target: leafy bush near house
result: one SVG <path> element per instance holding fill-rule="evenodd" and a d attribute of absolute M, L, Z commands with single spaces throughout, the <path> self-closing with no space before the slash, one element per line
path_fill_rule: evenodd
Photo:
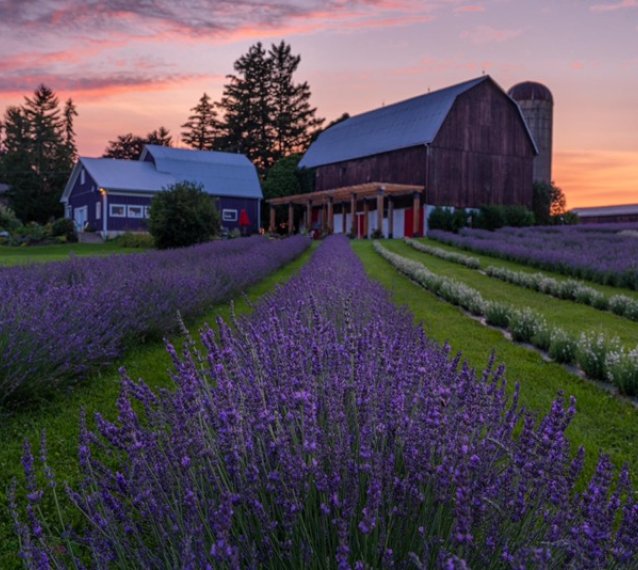
<path fill-rule="evenodd" d="M 202 186 L 188 182 L 181 182 L 173 185 L 155 195 L 151 203 L 149 230 L 154 240 L 156 247 L 163 249 L 188 246 L 208 241 L 214 236 L 219 234 L 220 222 L 219 215 L 213 201 L 212 197 L 205 193 Z"/>
<path fill-rule="evenodd" d="M 428 225 L 429 229 L 438 229 L 446 231 L 457 232 L 461 229 L 467 226 L 468 215 L 464 209 L 457 209 L 445 208 L 437 206 L 430 214 L 428 218 Z"/>
<path fill-rule="evenodd" d="M 13 210 L 10 208 L 1 204 L 0 205 L 0 230 L 4 230 L 11 233 L 19 229 L 23 225 L 20 221 L 16 216 Z"/>
<path fill-rule="evenodd" d="M 534 214 L 523 206 L 512 206 L 490 205 L 481 207 L 474 221 L 474 227 L 492 231 L 505 226 L 520 227 L 530 226 L 534 224 Z"/>
<path fill-rule="evenodd" d="M 54 221 L 51 225 L 51 235 L 55 237 L 64 236 L 67 242 L 75 242 L 78 240 L 75 225 L 73 220 L 65 218 L 61 218 Z"/>
<path fill-rule="evenodd" d="M 120 246 L 124 248 L 142 248 L 140 249 L 151 248 L 154 246 L 154 239 L 150 234 L 144 233 L 137 233 L 127 232 L 113 239 L 114 243 L 115 242 Z"/>

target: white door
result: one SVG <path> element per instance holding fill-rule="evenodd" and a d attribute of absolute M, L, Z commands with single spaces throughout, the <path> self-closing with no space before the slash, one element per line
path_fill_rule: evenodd
<path fill-rule="evenodd" d="M 88 206 L 81 206 L 83 207 L 78 207 L 74 209 L 74 220 L 76 227 L 77 231 L 83 231 L 86 223 L 88 220 Z"/>

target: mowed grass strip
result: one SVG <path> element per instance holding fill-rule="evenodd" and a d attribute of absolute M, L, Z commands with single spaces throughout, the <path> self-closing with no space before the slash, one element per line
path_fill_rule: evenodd
<path fill-rule="evenodd" d="M 511 394 L 517 381 L 521 386 L 521 405 L 539 415 L 545 415 L 559 392 L 576 397 L 578 411 L 567 433 L 575 449 L 582 445 L 587 452 L 586 470 L 589 475 L 593 473 L 599 452 L 609 455 L 616 465 L 628 464 L 634 476 L 638 474 L 638 409 L 628 402 L 620 399 L 593 384 L 570 373 L 560 365 L 544 361 L 538 353 L 508 341 L 499 331 L 484 326 L 467 316 L 458 308 L 439 299 L 398 272 L 374 251 L 370 241 L 353 241 L 352 246 L 364 264 L 369 275 L 388 289 L 397 304 L 407 306 L 418 322 L 422 322 L 427 334 L 440 343 L 449 343 L 453 353 L 462 352 L 464 360 L 480 372 L 486 365 L 493 350 L 498 364 L 506 364 L 507 389 Z"/>
<path fill-rule="evenodd" d="M 20 568 L 21 564 L 17 556 L 18 544 L 7 503 L 6 491 L 12 479 L 23 480 L 21 461 L 24 439 L 30 440 L 35 449 L 39 449 L 40 432 L 45 429 L 49 461 L 59 481 L 67 481 L 72 485 L 78 484 L 80 475 L 77 455 L 80 411 L 86 410 L 89 425 L 93 425 L 93 414 L 98 411 L 110 420 L 116 417 L 115 401 L 119 393 L 120 377 L 118 369 L 123 366 L 132 379 L 142 378 L 152 389 L 172 388 L 170 373 L 172 365 L 163 342 L 154 342 L 140 346 L 128 353 L 122 361 L 105 372 L 61 391 L 48 400 L 39 402 L 31 407 L 0 418 L 0 482 L 0 569 Z M 234 311 L 237 316 L 249 313 L 259 298 L 288 281 L 310 258 L 317 245 L 315 241 L 300 257 L 246 290 L 245 294 L 234 300 Z M 219 316 L 228 322 L 231 316 L 231 306 L 227 303 L 215 307 L 206 314 L 186 324 L 193 337 L 197 340 L 199 329 L 206 324 L 214 325 Z M 170 340 L 180 344 L 183 339 L 176 337 Z M 53 513 L 53 506 L 49 505 L 48 513 Z M 59 487 L 59 491 L 63 496 L 65 491 Z"/>
<path fill-rule="evenodd" d="M 67 260 L 71 255 L 78 256 L 94 256 L 142 252 L 144 248 L 124 248 L 116 242 L 108 242 L 95 244 L 83 243 L 74 243 L 18 247 L 0 246 L 0 266 L 8 266 Z"/>
<path fill-rule="evenodd" d="M 518 271 L 528 273 L 542 273 L 547 276 L 557 280 L 564 281 L 570 279 L 581 281 L 588 286 L 601 292 L 609 297 L 615 295 L 625 295 L 633 298 L 638 299 L 638 291 L 626 288 L 603 285 L 595 282 L 569 276 L 553 271 L 539 268 L 519 262 L 506 260 L 495 256 L 491 256 L 468 249 L 457 247 L 434 240 L 426 238 L 418 238 L 418 240 L 432 247 L 436 247 L 444 250 L 471 256 L 478 258 L 481 264 L 481 268 L 484 270 L 489 266 L 500 267 L 514 271 Z"/>
<path fill-rule="evenodd" d="M 404 257 L 422 263 L 433 273 L 457 280 L 479 291 L 485 300 L 504 302 L 520 309 L 528 307 L 544 316 L 548 322 L 562 329 L 576 337 L 583 331 L 604 332 L 609 338 L 617 336 L 627 348 L 634 348 L 638 343 L 638 323 L 606 311 L 601 311 L 590 306 L 567 300 L 563 300 L 491 277 L 482 274 L 478 271 L 453 262 L 446 261 L 432 255 L 418 251 L 399 240 L 384 240 L 383 245 L 389 250 Z"/>

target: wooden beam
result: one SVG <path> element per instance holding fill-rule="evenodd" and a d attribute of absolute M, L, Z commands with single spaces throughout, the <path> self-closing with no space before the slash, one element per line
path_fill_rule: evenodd
<path fill-rule="evenodd" d="M 307 227 L 307 231 L 311 231 L 312 227 L 312 201 L 308 199 L 306 206 Z"/>
<path fill-rule="evenodd" d="M 333 202 L 332 198 L 328 198 L 327 209 L 327 214 L 328 220 L 327 224 L 328 228 L 327 229 L 330 234 L 334 232 L 334 213 Z"/>
<path fill-rule="evenodd" d="M 388 238 L 393 238 L 393 223 L 394 205 L 394 200 L 390 195 L 388 198 Z"/>
<path fill-rule="evenodd" d="M 363 217 L 364 215 L 363 224 L 363 233 L 362 237 L 368 237 L 368 216 L 369 212 L 368 207 L 368 203 L 366 199 L 364 199 L 363 208 Z"/>
<path fill-rule="evenodd" d="M 384 192 L 383 188 L 379 188 L 377 195 L 377 230 L 383 234 L 383 229 L 384 207 Z"/>
<path fill-rule="evenodd" d="M 351 193 L 350 205 L 351 223 L 350 232 L 352 236 L 357 237 L 357 222 L 356 218 L 357 202 L 356 193 Z"/>
<path fill-rule="evenodd" d="M 346 221 L 347 214 L 346 209 L 346 202 L 342 202 L 341 206 L 342 222 L 342 233 L 345 234 L 347 233 L 346 226 L 347 228 Z"/>
<path fill-rule="evenodd" d="M 292 202 L 288 204 L 288 235 L 292 235 L 294 231 L 294 211 Z"/>
<path fill-rule="evenodd" d="M 420 223 L 419 225 L 420 217 L 420 194 L 416 191 L 413 196 L 413 237 L 418 237 L 419 235 Z"/>
<path fill-rule="evenodd" d="M 269 217 L 269 231 L 270 233 L 274 233 L 276 229 L 276 213 L 275 206 L 271 204 L 270 206 Z"/>

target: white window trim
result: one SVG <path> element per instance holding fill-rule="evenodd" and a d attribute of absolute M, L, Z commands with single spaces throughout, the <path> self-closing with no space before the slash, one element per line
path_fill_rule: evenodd
<path fill-rule="evenodd" d="M 125 204 L 122 204 L 113 203 L 109 204 L 109 216 L 115 218 L 123 218 L 127 217 L 126 214 L 127 209 Z M 123 209 L 123 213 L 114 213 L 114 208 L 121 208 Z"/>
<path fill-rule="evenodd" d="M 96 204 L 95 214 L 96 220 L 100 220 L 101 218 L 102 205 L 101 201 L 97 201 Z"/>
<path fill-rule="evenodd" d="M 143 219 L 144 217 L 144 206 L 140 205 L 128 205 L 127 208 L 127 216 L 128 218 L 137 219 Z M 133 213 L 133 209 L 139 209 L 139 214 Z"/>
<path fill-rule="evenodd" d="M 144 218 L 149 219 L 150 219 L 150 206 L 144 206 Z"/>
<path fill-rule="evenodd" d="M 238 220 L 238 210 L 236 209 L 223 209 L 222 212 L 222 221 L 227 222 L 237 222 Z"/>

